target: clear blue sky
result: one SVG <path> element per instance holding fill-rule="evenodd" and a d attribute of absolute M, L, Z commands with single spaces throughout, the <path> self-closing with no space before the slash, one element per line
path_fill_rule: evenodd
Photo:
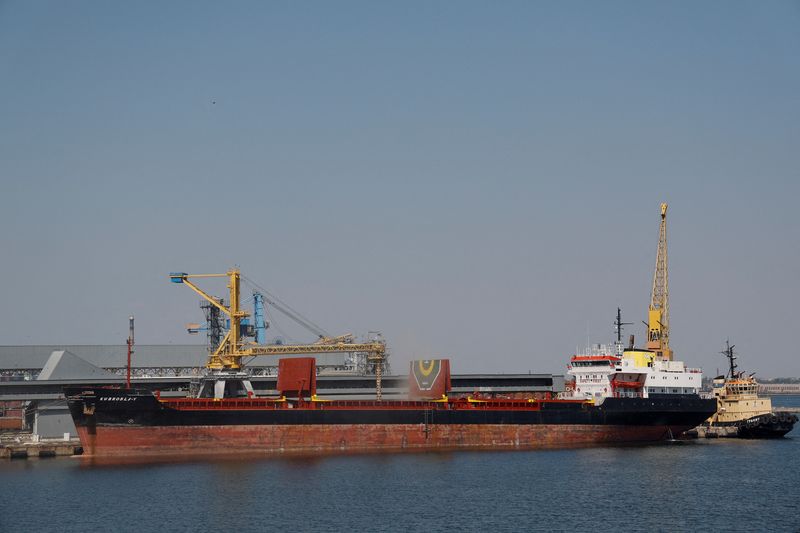
<path fill-rule="evenodd" d="M 800 291 L 800 4 L 796 2 L 208 2 L 0 2 L 0 271 L 4 303 L 0 309 L 0 343 L 122 343 L 129 313 L 136 314 L 138 343 L 190 343 L 182 325 L 201 319 L 195 295 L 167 281 L 168 271 L 217 272 L 234 265 L 333 333 L 383 331 L 399 372 L 411 358 L 451 357 L 455 372 L 560 372 L 577 345 L 610 340 L 616 307 L 637 324 L 645 318 L 655 257 L 660 201 L 669 202 L 672 339 L 678 357 L 713 374 L 727 336 L 739 347 L 742 366 L 763 376 L 800 375 L 800 351 L 796 337 Z M 643 325 L 630 330 L 642 339 Z"/>

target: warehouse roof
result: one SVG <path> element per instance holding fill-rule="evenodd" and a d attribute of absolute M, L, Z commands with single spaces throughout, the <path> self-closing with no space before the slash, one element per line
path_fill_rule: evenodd
<path fill-rule="evenodd" d="M 127 345 L 28 345 L 10 346 L 0 346 L 0 370 L 42 369 L 53 351 L 67 351 L 98 367 L 113 368 L 121 368 L 126 366 L 127 358 Z M 131 366 L 139 368 L 184 367 L 196 367 L 203 366 L 207 360 L 208 353 L 205 345 L 135 345 Z M 344 366 L 348 354 L 315 354 L 318 366 Z M 277 366 L 277 358 L 265 356 L 255 358 L 248 363 L 248 367 Z"/>
<path fill-rule="evenodd" d="M 117 376 L 103 369 L 89 363 L 68 351 L 60 350 L 62 351 L 53 351 L 39 374 L 36 380 L 82 380 L 98 378 L 107 379 L 122 379 Z"/>

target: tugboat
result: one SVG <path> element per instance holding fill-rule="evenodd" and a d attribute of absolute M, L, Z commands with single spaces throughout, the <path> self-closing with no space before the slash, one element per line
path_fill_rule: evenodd
<path fill-rule="evenodd" d="M 757 395 L 758 384 L 753 374 L 747 375 L 743 372 L 737 370 L 736 358 L 733 345 L 726 341 L 726 349 L 721 353 L 726 356 L 729 362 L 729 373 L 725 376 L 718 376 L 713 381 L 713 393 L 718 403 L 718 410 L 705 424 L 709 430 L 716 428 L 735 428 L 735 436 L 742 438 L 775 438 L 782 437 L 791 431 L 798 420 L 796 415 L 784 412 L 773 412 L 770 398 L 762 398 Z"/>

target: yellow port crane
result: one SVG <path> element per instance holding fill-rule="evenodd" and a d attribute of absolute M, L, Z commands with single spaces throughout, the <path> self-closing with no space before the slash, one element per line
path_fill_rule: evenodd
<path fill-rule="evenodd" d="M 240 270 L 232 269 L 224 274 L 189 274 L 182 272 L 170 272 L 170 280 L 174 283 L 186 285 L 230 318 L 230 327 L 220 343 L 210 355 L 206 367 L 211 370 L 238 371 L 242 369 L 242 358 L 255 356 L 272 355 L 330 353 L 354 353 L 359 352 L 367 354 L 367 361 L 375 365 L 376 381 L 376 396 L 380 400 L 382 395 L 381 378 L 383 364 L 386 356 L 386 343 L 381 340 L 356 344 L 351 334 L 334 337 L 321 336 L 315 343 L 300 345 L 263 345 L 242 342 L 241 321 L 250 314 L 240 308 Z M 226 306 L 218 299 L 208 294 L 192 282 L 188 278 L 223 278 L 228 277 L 229 300 L 230 305 Z"/>
<path fill-rule="evenodd" d="M 667 229 L 666 225 L 667 203 L 661 203 L 661 219 L 655 269 L 654 273 L 648 317 L 648 336 L 647 349 L 652 350 L 657 358 L 668 360 L 672 360 L 672 351 L 669 346 L 669 338 L 670 334 L 669 321 L 668 267 L 667 254 Z"/>

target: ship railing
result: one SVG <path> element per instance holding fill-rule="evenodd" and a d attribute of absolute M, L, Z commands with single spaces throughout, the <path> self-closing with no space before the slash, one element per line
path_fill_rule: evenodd
<path fill-rule="evenodd" d="M 228 398 L 224 399 L 202 398 L 174 398 L 161 401 L 172 408 L 189 410 L 262 409 L 268 408 L 275 409 L 286 409 L 299 408 L 325 410 L 334 409 L 415 409 L 438 410 L 496 410 L 500 409 L 523 410 L 535 410 L 541 408 L 541 400 L 529 399 L 505 400 L 483 400 L 479 402 L 470 402 L 466 399 L 444 401 L 428 400 L 412 401 L 395 400 L 390 402 L 362 400 L 332 400 L 323 402 L 305 400 L 301 401 L 272 398 Z M 547 402 L 572 402 L 575 400 L 561 399 L 551 399 Z"/>

